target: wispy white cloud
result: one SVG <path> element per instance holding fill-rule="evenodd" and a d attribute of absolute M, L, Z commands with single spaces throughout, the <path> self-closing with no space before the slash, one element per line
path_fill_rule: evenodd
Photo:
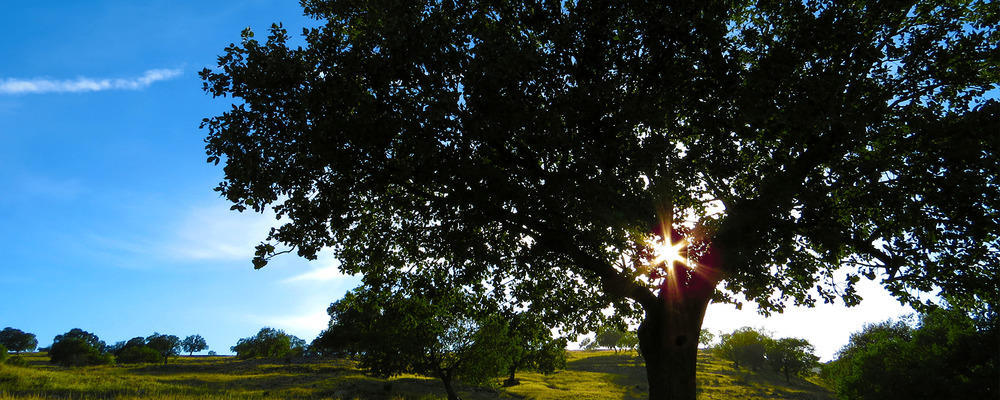
<path fill-rule="evenodd" d="M 321 331 L 327 328 L 330 318 L 328 314 L 323 309 L 295 315 L 279 316 L 263 316 L 251 315 L 250 319 L 262 324 L 284 330 L 288 332 L 307 339 L 314 337 Z"/>
<path fill-rule="evenodd" d="M 181 69 L 152 69 L 145 72 L 142 76 L 134 78 L 116 78 L 112 79 L 102 78 L 92 78 L 82 77 L 71 80 L 56 80 L 40 78 L 30 79 L 22 79 L 12 78 L 0 79 L 0 94 L 15 94 L 69 93 L 92 92 L 110 90 L 136 90 L 143 89 L 156 82 L 170 79 L 181 75 Z"/>
<path fill-rule="evenodd" d="M 336 265 L 319 268 L 294 276 L 282 280 L 283 283 L 306 282 L 325 282 L 334 280 L 340 278 L 345 277 L 345 275 L 341 273 Z"/>
<path fill-rule="evenodd" d="M 267 236 L 268 230 L 278 224 L 272 213 L 258 214 L 250 212 L 240 213 L 228 210 L 227 204 L 219 202 L 209 205 L 191 208 L 175 222 L 171 224 L 170 235 L 161 247 L 162 252 L 172 258 L 191 261 L 228 260 L 244 260 L 248 262 L 253 256 L 256 245 Z"/>
<path fill-rule="evenodd" d="M 339 269 L 340 262 L 335 257 L 331 249 L 323 249 L 317 255 L 317 259 L 308 264 L 319 266 L 307 270 L 296 275 L 281 280 L 281 283 L 302 283 L 306 284 L 313 283 L 326 283 L 334 281 L 343 280 L 351 277 L 342 273 Z"/>

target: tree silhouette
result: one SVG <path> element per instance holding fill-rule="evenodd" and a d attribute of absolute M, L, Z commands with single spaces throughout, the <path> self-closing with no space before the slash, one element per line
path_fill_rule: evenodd
<path fill-rule="evenodd" d="M 359 287 L 346 294 L 344 298 L 332 304 L 328 310 L 331 317 L 329 328 L 321 335 L 324 339 L 319 343 L 328 347 L 325 352 L 353 355 L 359 359 L 359 365 L 373 375 L 387 377 L 405 373 L 419 373 L 440 379 L 450 400 L 460 399 L 454 384 L 459 381 L 475 384 L 487 384 L 508 370 L 520 350 L 511 339 L 508 324 L 498 314 L 490 313 L 491 309 L 481 296 L 467 294 L 458 289 L 444 290 L 422 285 L 413 285 L 406 288 L 392 287 Z"/>
<path fill-rule="evenodd" d="M 14 351 L 18 354 L 23 351 L 29 351 L 34 350 L 37 346 L 37 337 L 33 334 L 24 332 L 18 329 L 7 327 L 0 331 L 0 344 L 4 345 L 9 350 Z"/>
<path fill-rule="evenodd" d="M 999 82 L 997 9 L 986 1 L 954 2 L 557 2 L 501 3 L 417 1 L 382 2 L 305 0 L 302 6 L 320 25 L 304 32 L 305 47 L 288 47 L 289 34 L 277 24 L 263 43 L 249 30 L 219 58 L 218 69 L 202 71 L 205 91 L 237 101 L 230 110 L 204 121 L 208 162 L 225 164 L 225 178 L 217 188 L 239 211 L 272 209 L 285 220 L 258 247 L 253 266 L 262 268 L 271 256 L 291 251 L 313 260 L 320 249 L 333 248 L 344 272 L 376 275 L 395 267 L 433 271 L 444 259 L 469 282 L 488 282 L 527 302 L 544 301 L 542 309 L 590 314 L 561 322 L 567 331 L 591 331 L 601 308 L 614 307 L 617 318 L 641 319 L 638 332 L 652 399 L 694 399 L 698 336 L 708 302 L 750 300 L 766 314 L 791 304 L 809 305 L 841 299 L 850 306 L 861 300 L 854 288 L 860 278 L 877 279 L 899 299 L 921 308 L 920 294 L 937 290 L 953 295 L 955 305 L 998 304 L 998 164 L 1000 105 L 986 94 Z M 684 258 L 662 252 L 671 246 L 684 248 Z"/>
<path fill-rule="evenodd" d="M 208 345 L 204 338 L 199 335 L 192 335 L 185 338 L 181 343 L 183 350 L 188 352 L 190 356 L 195 352 L 199 352 L 208 349 Z"/>
<path fill-rule="evenodd" d="M 305 351 L 306 344 L 302 339 L 286 333 L 282 330 L 268 327 L 264 327 L 254 336 L 239 339 L 236 345 L 231 347 L 231 350 L 235 352 L 239 358 L 290 358 L 296 356 L 301 356 Z"/>
<path fill-rule="evenodd" d="M 113 360 L 110 354 L 106 353 L 106 344 L 94 334 L 75 327 L 66 333 L 55 336 L 52 346 L 48 350 L 50 362 L 66 366 L 79 366 L 105 364 L 111 363 Z"/>
<path fill-rule="evenodd" d="M 157 352 L 161 355 L 164 365 L 166 365 L 170 356 L 175 356 L 179 355 L 181 348 L 181 339 L 174 335 L 166 335 L 155 333 L 145 339 L 146 343 L 145 346 L 149 347 Z"/>

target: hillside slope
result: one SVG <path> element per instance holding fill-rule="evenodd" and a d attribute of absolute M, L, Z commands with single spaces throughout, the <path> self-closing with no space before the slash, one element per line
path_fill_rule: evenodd
<path fill-rule="evenodd" d="M 310 361 L 286 363 L 258 360 L 239 360 L 229 357 L 180 357 L 165 365 L 106 366 L 68 369 L 49 365 L 44 354 L 34 353 L 23 356 L 29 365 L 22 367 L 0 365 L 0 400 L 69 398 L 78 399 L 421 399 L 445 399 L 440 381 L 422 376 L 407 375 L 384 379 L 366 376 L 348 360 Z M 550 375 L 522 372 L 517 375 L 522 384 L 507 388 L 490 388 L 460 387 L 461 394 L 466 400 L 508 398 L 596 400 L 646 398 L 645 372 L 640 359 L 632 353 L 574 351 L 569 353 L 568 369 Z M 735 371 L 727 363 L 706 352 L 699 356 L 699 399 L 833 399 L 827 390 L 813 382 L 799 379 L 787 385 L 782 377 L 769 371 Z"/>

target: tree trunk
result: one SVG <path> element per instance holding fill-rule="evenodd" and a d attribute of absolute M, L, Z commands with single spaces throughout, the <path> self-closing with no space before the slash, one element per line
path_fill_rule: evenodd
<path fill-rule="evenodd" d="M 452 380 L 450 374 L 443 374 L 441 378 L 446 390 L 448 396 L 448 400 L 461 400 L 457 393 L 452 385 Z"/>
<path fill-rule="evenodd" d="M 645 360 L 649 391 L 649 400 L 696 400 L 696 372 L 699 336 L 704 315 L 710 298 L 702 291 L 680 294 L 686 290 L 676 288 L 661 290 L 656 303 L 645 306 L 645 317 L 638 329 L 639 345 Z"/>
<path fill-rule="evenodd" d="M 517 367 L 515 363 L 514 365 L 513 364 L 509 369 L 509 377 L 508 379 L 504 381 L 503 386 L 507 387 L 512 386 L 518 385 L 520 381 L 516 379 L 515 375 Z"/>

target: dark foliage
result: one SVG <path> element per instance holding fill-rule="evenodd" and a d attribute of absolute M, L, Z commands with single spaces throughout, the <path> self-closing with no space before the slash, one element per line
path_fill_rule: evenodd
<path fill-rule="evenodd" d="M 301 3 L 318 26 L 304 31 L 304 47 L 289 47 L 289 34 L 277 24 L 263 42 L 248 31 L 218 59 L 218 68 L 202 70 L 205 91 L 235 101 L 225 113 L 205 120 L 208 162 L 224 164 L 225 179 L 216 187 L 238 210 L 271 208 L 286 221 L 258 246 L 253 265 L 261 269 L 272 256 L 290 251 L 313 260 L 320 249 L 333 247 L 344 271 L 373 278 L 397 267 L 421 271 L 453 269 L 465 284 L 485 284 L 516 297 L 576 333 L 593 331 L 611 308 L 618 318 L 642 319 L 637 333 L 646 362 L 651 398 L 694 399 L 698 333 L 709 301 L 732 301 L 739 293 L 769 314 L 789 304 L 861 300 L 854 287 L 861 278 L 878 279 L 893 295 L 922 309 L 919 293 L 940 289 L 963 305 L 1000 304 L 1000 184 L 1000 103 L 985 96 L 1000 82 L 998 8 L 989 1 L 835 2 L 486 2 L 307 0 Z M 681 263 L 651 265 L 651 242 L 674 242 L 688 235 L 690 269 Z"/>
<path fill-rule="evenodd" d="M 146 346 L 159 353 L 162 358 L 163 363 L 167 364 L 169 357 L 179 355 L 181 347 L 181 341 L 176 335 L 164 335 L 153 332 L 155 333 L 146 338 Z"/>
<path fill-rule="evenodd" d="M 240 339 L 236 345 L 230 349 L 237 353 L 237 357 L 242 358 L 283 358 L 300 357 L 306 352 L 306 344 L 303 340 L 292 335 L 286 334 L 284 331 L 268 327 L 264 327 L 254 336 Z"/>
<path fill-rule="evenodd" d="M 64 334 L 57 335 L 48 351 L 50 362 L 65 366 L 79 366 L 108 364 L 114 361 L 111 354 L 105 352 L 107 346 L 95 334 L 75 328 Z"/>
<path fill-rule="evenodd" d="M 199 335 L 192 335 L 185 338 L 181 343 L 182 349 L 190 355 L 195 352 L 199 352 L 208 349 L 207 343 L 205 339 Z"/>
<path fill-rule="evenodd" d="M 359 361 L 360 366 L 375 375 L 384 377 L 407 373 L 416 373 L 436 377 L 442 380 L 450 400 L 459 398 L 452 383 L 457 380 L 475 384 L 492 384 L 495 378 L 508 371 L 517 350 L 512 344 L 508 325 L 499 315 L 486 312 L 481 308 L 482 297 L 455 290 L 438 291 L 432 286 L 418 286 L 410 289 L 424 288 L 436 293 L 427 293 L 357 288 L 330 306 L 331 323 L 321 342 L 332 345 L 328 352 L 354 355 Z"/>
<path fill-rule="evenodd" d="M 988 320 L 974 320 L 964 313 L 956 310 L 938 309 L 922 315 L 917 325 L 912 327 L 903 322 L 886 322 L 866 326 L 863 330 L 852 335 L 849 344 L 839 351 L 837 359 L 825 367 L 824 375 L 832 381 L 839 397 L 853 400 L 934 398 L 939 399 L 987 399 L 1000 397 L 1000 368 L 1000 342 L 1000 335 L 995 314 Z"/>
<path fill-rule="evenodd" d="M 748 367 L 756 371 L 764 365 L 767 344 L 771 339 L 767 334 L 749 327 L 743 327 L 731 333 L 721 335 L 720 344 L 715 348 L 715 353 L 722 358 L 733 362 L 736 368 Z"/>
<path fill-rule="evenodd" d="M 30 351 L 35 349 L 37 345 L 37 337 L 33 334 L 24 332 L 18 329 L 8 327 L 0 331 L 0 344 L 4 345 L 9 351 L 14 351 L 18 353 L 25 351 Z"/>

